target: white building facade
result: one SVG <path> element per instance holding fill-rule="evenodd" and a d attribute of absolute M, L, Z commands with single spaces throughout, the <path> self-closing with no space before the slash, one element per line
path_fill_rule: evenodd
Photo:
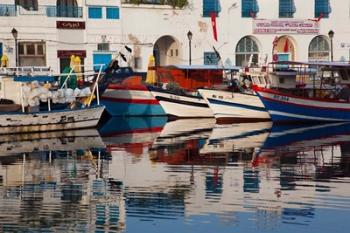
<path fill-rule="evenodd" d="M 350 61 L 350 0 L 189 0 L 185 1 L 159 0 L 25 0 L 2 0 L 0 4 L 0 53 L 8 57 L 10 66 L 18 65 L 23 66 L 50 66 L 56 71 L 60 71 L 67 66 L 71 55 L 79 56 L 83 63 L 90 68 L 95 64 L 106 63 L 113 57 L 117 57 L 124 63 L 120 53 L 126 57 L 127 63 L 140 71 L 146 71 L 150 54 L 155 56 L 157 65 L 184 64 L 214 64 L 219 61 L 213 47 L 218 51 L 224 64 L 244 66 L 248 63 L 258 65 L 273 60 L 313 61 L 318 60 Z M 179 3 L 181 7 L 173 6 L 173 1 Z M 127 52 L 126 45 L 132 49 L 131 53 Z M 14 38 L 13 29 L 17 32 L 17 39 Z M 192 39 L 187 38 L 190 30 Z M 16 60 L 16 50 L 18 55 Z"/>

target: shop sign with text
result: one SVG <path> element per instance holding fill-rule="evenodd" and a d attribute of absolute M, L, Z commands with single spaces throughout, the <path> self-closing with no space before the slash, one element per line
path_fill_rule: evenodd
<path fill-rule="evenodd" d="M 85 22 L 66 21 L 57 21 L 56 24 L 57 29 L 85 29 Z"/>

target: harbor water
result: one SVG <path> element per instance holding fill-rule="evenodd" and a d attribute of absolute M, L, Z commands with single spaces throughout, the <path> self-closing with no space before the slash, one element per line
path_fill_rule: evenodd
<path fill-rule="evenodd" d="M 270 122 L 216 125 L 214 119 L 190 119 L 167 122 L 167 118 L 112 118 L 100 127 L 98 132 L 94 130 L 81 130 L 40 134 L 0 136 L 0 232 L 187 232 L 318 232 L 348 232 L 350 209 L 350 124 L 339 123 L 315 125 L 274 125 Z"/>

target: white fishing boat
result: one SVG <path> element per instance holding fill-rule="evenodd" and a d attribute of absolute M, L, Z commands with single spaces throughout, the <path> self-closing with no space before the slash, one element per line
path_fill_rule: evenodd
<path fill-rule="evenodd" d="M 200 89 L 198 90 L 201 95 L 205 99 L 213 113 L 218 123 L 246 122 L 263 121 L 269 121 L 270 117 L 268 113 L 263 104 L 257 95 L 253 93 L 235 93 L 227 91 L 219 90 Z"/>
<path fill-rule="evenodd" d="M 48 68 L 35 68 L 27 69 L 23 67 L 19 68 L 2 68 L 0 72 L 0 81 L 2 89 L 0 91 L 1 104 L 0 105 L 0 134 L 50 131 L 96 127 L 105 107 L 99 104 L 99 98 L 98 83 L 102 70 L 102 65 L 95 77 L 95 81 L 88 87 L 82 89 L 76 88 L 74 89 L 68 88 L 67 83 L 73 75 L 72 71 L 64 76 L 53 75 Z M 58 81 L 58 77 L 66 77 L 61 87 Z M 96 104 L 92 103 L 96 95 Z"/>
<path fill-rule="evenodd" d="M 178 118 L 211 118 L 214 116 L 212 111 L 209 107 L 205 100 L 198 93 L 192 95 L 188 93 L 175 93 L 171 91 L 158 87 L 152 86 L 148 87 L 152 94 L 159 102 L 165 112 L 169 117 Z"/>
<path fill-rule="evenodd" d="M 268 112 L 259 98 L 251 88 L 249 84 L 245 84 L 245 80 L 251 84 L 253 82 L 257 85 L 266 87 L 269 83 L 269 80 L 264 72 L 251 70 L 249 73 L 246 73 L 238 78 L 233 79 L 231 76 L 230 85 L 229 84 L 226 89 L 199 89 L 198 91 L 208 104 L 212 111 L 218 123 L 222 123 L 226 124 L 229 123 L 250 122 L 269 121 L 270 117 Z"/>
<path fill-rule="evenodd" d="M 159 86 L 149 86 L 148 88 L 152 94 L 159 102 L 166 114 L 171 117 L 178 118 L 205 118 L 214 117 L 212 110 L 209 107 L 207 103 L 197 91 L 200 88 L 211 88 L 223 84 L 224 74 L 223 76 L 225 70 L 234 71 L 238 71 L 239 67 L 230 67 L 224 68 L 223 66 L 211 65 L 200 65 L 184 66 L 178 65 L 174 71 L 166 73 L 160 76 L 171 77 L 171 81 L 167 82 L 162 81 Z M 177 74 L 181 70 L 181 75 Z"/>

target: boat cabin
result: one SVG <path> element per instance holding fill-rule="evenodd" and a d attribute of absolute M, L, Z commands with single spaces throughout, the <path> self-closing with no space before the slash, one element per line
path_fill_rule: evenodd
<path fill-rule="evenodd" d="M 350 63 L 330 62 L 273 62 L 269 64 L 268 71 L 268 76 L 271 82 L 270 88 L 275 89 L 285 89 L 286 91 L 306 97 L 339 99 L 344 97 L 344 93 L 347 93 L 345 99 L 350 99 Z"/>
<path fill-rule="evenodd" d="M 252 88 L 246 84 L 244 83 L 248 82 L 245 80 L 248 80 L 253 84 L 260 87 L 270 87 L 271 83 L 271 81 L 268 77 L 266 69 L 266 67 L 256 68 L 248 68 L 248 67 L 243 70 L 242 71 L 239 76 L 239 81 L 245 86 L 247 86 L 247 88 Z"/>
<path fill-rule="evenodd" d="M 275 70 L 269 73 L 269 77 L 271 81 L 271 87 L 278 88 L 286 88 L 284 89 L 296 88 L 297 86 L 297 71 L 293 70 Z"/>
<path fill-rule="evenodd" d="M 225 80 L 227 73 L 233 72 L 237 72 L 239 69 L 239 67 L 224 67 L 213 65 L 173 65 L 175 66 L 156 67 L 157 83 L 161 84 L 168 83 L 175 83 L 182 88 L 189 90 L 196 90 L 200 88 L 210 88 L 216 85 L 222 84 Z"/>

